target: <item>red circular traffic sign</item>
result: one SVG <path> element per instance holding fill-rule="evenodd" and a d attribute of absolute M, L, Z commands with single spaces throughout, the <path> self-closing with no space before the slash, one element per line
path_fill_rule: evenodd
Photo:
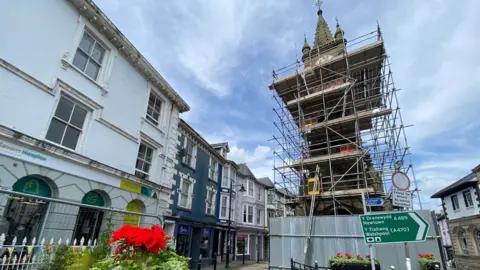
<path fill-rule="evenodd" d="M 409 178 L 405 173 L 398 171 L 397 171 L 392 174 L 392 183 L 394 187 L 398 190 L 402 191 L 406 191 L 409 190 L 410 186 L 411 183 Z"/>

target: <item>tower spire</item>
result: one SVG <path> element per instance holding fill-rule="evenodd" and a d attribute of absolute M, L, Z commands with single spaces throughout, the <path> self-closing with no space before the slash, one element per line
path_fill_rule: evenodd
<path fill-rule="evenodd" d="M 323 12 L 321 8 L 321 6 L 323 2 L 319 0 L 317 0 L 316 4 L 318 7 L 317 16 L 318 14 L 318 19 L 316 29 L 314 44 L 314 48 L 318 48 L 316 47 L 330 42 L 333 41 L 333 37 L 327 24 L 323 16 Z"/>

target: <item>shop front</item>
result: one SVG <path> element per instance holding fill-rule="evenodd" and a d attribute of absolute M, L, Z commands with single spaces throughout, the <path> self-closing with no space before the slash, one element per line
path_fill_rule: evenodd
<path fill-rule="evenodd" d="M 260 261 L 264 260 L 264 251 L 265 231 L 259 231 L 244 229 L 240 228 L 237 233 L 235 241 L 236 245 L 236 254 L 237 260 L 242 260 L 245 255 L 245 260 L 249 260 Z"/>
<path fill-rule="evenodd" d="M 70 239 L 79 243 L 83 238 L 84 244 L 97 240 L 109 214 L 102 210 L 92 209 L 87 206 L 110 207 L 154 215 L 158 215 L 158 200 L 143 194 L 135 194 L 120 187 L 122 178 L 83 166 L 75 162 L 47 152 L 38 150 L 34 147 L 30 147 L 0 138 L 0 185 L 1 189 L 18 192 L 15 196 L 0 192 L 0 234 L 4 233 L 6 237 L 4 245 L 15 239 L 26 239 L 29 244 L 34 238 L 59 239 Z M 124 215 L 123 224 L 131 224 L 148 226 L 153 224 L 142 224 L 142 220 L 152 220 L 134 216 Z M 49 202 L 41 197 L 78 202 L 86 207 L 65 204 L 58 202 Z M 74 159 L 76 154 L 72 153 L 69 158 Z M 119 226 L 123 223 L 119 220 L 115 224 Z"/>

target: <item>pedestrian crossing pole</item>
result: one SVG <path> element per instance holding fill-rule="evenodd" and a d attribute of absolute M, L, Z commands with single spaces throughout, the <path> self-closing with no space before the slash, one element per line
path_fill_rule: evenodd
<path fill-rule="evenodd" d="M 370 257 L 371 269 L 374 270 L 375 270 L 375 258 L 373 252 L 374 254 L 373 245 L 371 244 L 369 244 L 369 250 L 371 258 Z M 361 193 L 363 206 L 364 214 L 369 214 L 368 210 L 367 212 L 366 197 L 364 192 Z"/>

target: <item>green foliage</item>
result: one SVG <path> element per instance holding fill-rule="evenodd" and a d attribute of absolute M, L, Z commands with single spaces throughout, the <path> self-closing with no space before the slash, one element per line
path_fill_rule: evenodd
<path fill-rule="evenodd" d="M 55 253 L 54 251 L 52 260 L 52 245 L 45 245 L 42 263 L 38 269 L 40 270 L 61 269 L 66 269 L 74 264 L 78 256 L 72 249 L 71 247 L 65 244 L 59 244 L 55 249 Z"/>
<path fill-rule="evenodd" d="M 368 265 L 371 264 L 371 259 L 369 255 L 362 257 L 359 255 L 355 256 L 351 256 L 348 252 L 344 255 L 340 254 L 342 253 L 337 253 L 337 255 L 330 258 L 329 257 L 328 264 L 329 262 L 329 267 L 341 267 L 345 265 L 347 263 L 353 263 L 364 264 Z M 375 260 L 375 264 L 379 264 L 379 260 Z"/>
<path fill-rule="evenodd" d="M 434 254 L 419 254 L 419 262 L 420 270 L 428 270 L 428 268 L 431 263 L 438 262 L 438 260 L 432 255 Z"/>
<path fill-rule="evenodd" d="M 94 249 L 92 253 L 93 260 L 92 261 L 92 265 L 89 266 L 91 266 L 96 262 L 105 258 L 111 253 L 111 247 L 108 243 L 109 241 L 112 236 L 113 231 L 113 227 L 114 225 L 112 220 L 115 215 L 115 213 L 111 213 L 107 218 L 107 223 L 106 228 L 102 233 L 97 243 L 97 245 Z"/>

